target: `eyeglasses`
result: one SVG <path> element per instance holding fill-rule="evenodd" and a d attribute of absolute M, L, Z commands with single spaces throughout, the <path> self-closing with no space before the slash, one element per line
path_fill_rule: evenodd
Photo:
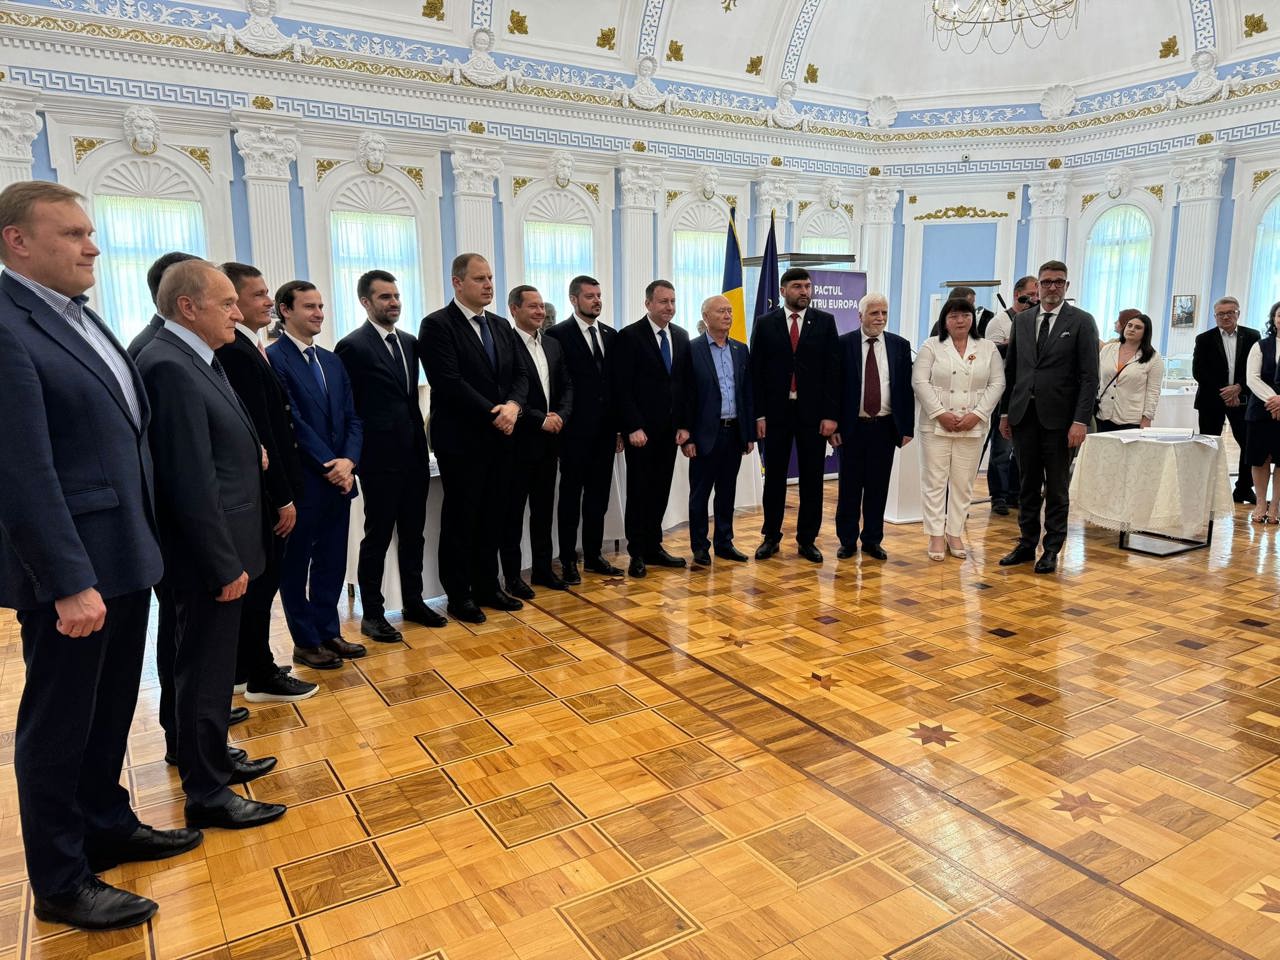
<path fill-rule="evenodd" d="M 1041 287 L 1066 287 L 1068 280 L 1066 279 L 1040 279 L 1038 282 Z"/>
<path fill-rule="evenodd" d="M 1227 311 L 1220 311 L 1215 313 L 1215 317 L 1220 318 L 1226 318 L 1240 315 L 1238 310 L 1229 310 Z"/>

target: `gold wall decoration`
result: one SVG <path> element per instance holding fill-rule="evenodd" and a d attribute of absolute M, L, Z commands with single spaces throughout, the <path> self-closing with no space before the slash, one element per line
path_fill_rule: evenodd
<path fill-rule="evenodd" d="M 343 162 L 343 160 L 318 158 L 315 162 L 316 174 L 316 182 L 320 183 L 328 173 Z"/>
<path fill-rule="evenodd" d="M 779 156 L 772 156 L 769 162 L 771 166 L 778 167 L 782 167 L 784 163 L 783 158 Z"/>
<path fill-rule="evenodd" d="M 598 207 L 600 203 L 600 186 L 596 183 L 583 182 L 579 184 L 593 199 Z"/>
<path fill-rule="evenodd" d="M 212 166 L 210 152 L 208 148 L 195 146 L 178 146 L 177 148 L 189 156 L 202 167 L 208 173 L 212 174 Z"/>
<path fill-rule="evenodd" d="M 1214 142 L 1214 134 L 1210 133 L 1203 133 L 1197 137 L 1197 144 L 1202 146 L 1210 144 Z"/>
<path fill-rule="evenodd" d="M 616 50 L 616 41 L 617 27 L 601 28 L 596 40 L 596 46 L 601 49 Z"/>
<path fill-rule="evenodd" d="M 813 201 L 804 200 L 798 202 L 798 213 L 803 214 L 813 203 Z"/>
<path fill-rule="evenodd" d="M 77 165 L 91 152 L 107 142 L 105 139 L 97 138 L 75 137 L 73 140 L 74 158 Z"/>
<path fill-rule="evenodd" d="M 1153 186 L 1146 186 L 1143 188 L 1163 203 L 1164 197 L 1164 185 L 1155 185 Z"/>
<path fill-rule="evenodd" d="M 669 207 L 681 195 L 680 191 L 672 190 L 666 191 L 666 205 Z"/>
<path fill-rule="evenodd" d="M 1082 196 L 1081 205 L 1081 210 L 1082 212 L 1095 200 L 1101 195 L 1098 193 L 1090 193 Z"/>
<path fill-rule="evenodd" d="M 263 110 L 273 110 L 275 106 L 274 101 L 270 97 L 263 95 L 257 95 L 251 101 L 251 105 L 254 109 Z"/>
<path fill-rule="evenodd" d="M 910 195 L 908 198 L 908 203 L 913 205 L 918 203 L 918 195 Z"/>
<path fill-rule="evenodd" d="M 1017 191 L 1007 191 L 1007 200 L 1013 200 L 1017 199 Z"/>
<path fill-rule="evenodd" d="M 1159 59 L 1170 59 L 1179 55 L 1179 45 L 1177 35 L 1172 35 L 1161 43 L 1159 51 Z"/>
<path fill-rule="evenodd" d="M 511 10 L 509 14 L 509 20 L 507 28 L 509 33 L 515 35 L 528 35 L 527 16 L 516 10 Z"/>
<path fill-rule="evenodd" d="M 669 41 L 665 59 L 670 62 L 683 62 L 684 57 L 683 44 L 675 40 Z"/>
<path fill-rule="evenodd" d="M 1052 158 L 1047 163 L 1048 169 L 1055 170 L 1061 169 L 1063 165 L 1063 161 L 1059 158 Z"/>
<path fill-rule="evenodd" d="M 914 221 L 929 221 L 967 219 L 995 219 L 1008 217 L 1008 212 L 993 211 L 982 208 L 961 205 L 947 207 L 914 217 Z"/>
<path fill-rule="evenodd" d="M 852 219 L 855 215 L 855 206 L 851 203 L 847 203 L 842 206 L 847 215 Z"/>
<path fill-rule="evenodd" d="M 1267 32 L 1269 27 L 1264 15 L 1258 14 L 1247 14 L 1244 18 L 1244 38 L 1251 38 L 1256 35 Z"/>
<path fill-rule="evenodd" d="M 757 55 L 749 58 L 745 71 L 748 75 L 761 76 L 762 74 L 763 55 Z"/>
<path fill-rule="evenodd" d="M 520 176 L 513 178 L 512 182 L 513 196 L 517 196 L 523 189 L 533 182 L 533 177 Z"/>
<path fill-rule="evenodd" d="M 483 122 L 479 121 L 471 121 L 467 128 L 470 133 L 475 134 L 483 134 L 486 132 L 486 128 Z"/>
<path fill-rule="evenodd" d="M 7 74 L 4 70 L 0 70 L 0 81 L 3 81 L 7 79 Z"/>
<path fill-rule="evenodd" d="M 804 82 L 808 84 L 816 84 L 818 81 L 818 67 L 812 63 L 808 63 L 804 76 Z"/>
<path fill-rule="evenodd" d="M 1262 184 L 1272 176 L 1277 171 L 1270 169 L 1255 171 L 1252 182 L 1253 192 L 1256 192 Z"/>
<path fill-rule="evenodd" d="M 730 208 L 736 208 L 738 205 L 738 197 L 735 195 L 724 195 L 724 199 Z"/>
<path fill-rule="evenodd" d="M 634 152 L 642 153 L 647 152 L 647 144 L 643 141 L 637 140 L 633 141 L 632 148 Z"/>
<path fill-rule="evenodd" d="M 722 7 L 725 13 L 728 13 L 732 11 L 736 8 L 738 0 L 721 0 Z"/>
<path fill-rule="evenodd" d="M 424 173 L 422 168 L 414 166 L 398 168 L 416 184 L 420 191 L 425 191 L 425 186 Z"/>
<path fill-rule="evenodd" d="M 870 167 L 868 172 L 871 177 L 877 177 L 881 175 L 881 168 L 877 166 Z"/>
<path fill-rule="evenodd" d="M 444 0 L 425 0 L 422 7 L 422 17 L 428 19 L 439 21 L 445 20 Z"/>

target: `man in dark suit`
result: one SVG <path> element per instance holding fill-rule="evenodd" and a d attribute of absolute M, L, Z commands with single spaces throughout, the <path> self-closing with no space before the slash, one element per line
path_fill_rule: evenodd
<path fill-rule="evenodd" d="M 78 194 L 57 184 L 36 181 L 12 183 L 0 195 L 0 408 L 0 607 L 17 610 L 26 675 L 15 722 L 14 769 L 26 864 L 37 919 L 95 930 L 141 924 L 158 909 L 154 901 L 102 883 L 94 874 L 121 862 L 164 858 L 194 848 L 202 839 L 197 830 L 156 831 L 138 821 L 120 777 L 141 674 L 152 585 L 163 573 L 152 498 L 152 462 L 146 434 L 151 416 L 142 381 L 122 348 L 99 318 L 84 306 L 83 295 L 94 283 L 93 264 L 99 252 Z"/>
<path fill-rule="evenodd" d="M 559 496 L 557 524 L 562 578 L 567 585 L 581 584 L 577 550 L 580 518 L 584 569 L 605 576 L 621 576 L 622 571 L 605 559 L 602 552 L 604 523 L 612 484 L 614 460 L 622 445 L 613 408 L 613 392 L 610 387 L 612 352 L 616 331 L 599 319 L 603 307 L 599 281 L 583 275 L 572 279 L 568 293 L 573 309 L 571 316 L 551 327 L 546 334 L 560 343 L 573 387 L 576 413 L 561 435 Z"/>
<path fill-rule="evenodd" d="M 509 292 L 508 306 L 523 353 L 518 354 L 525 365 L 529 384 L 528 402 L 515 430 L 515 468 L 511 471 L 512 486 L 507 499 L 508 510 L 503 525 L 500 554 L 507 592 L 519 599 L 532 599 L 535 593 L 522 578 L 522 544 L 526 503 L 529 509 L 529 533 L 532 558 L 531 581 L 535 584 L 562 591 L 567 586 L 552 568 L 552 522 L 560 435 L 573 410 L 573 391 L 559 342 L 542 335 L 546 307 L 539 291 L 529 285 L 518 285 Z"/>
<path fill-rule="evenodd" d="M 673 556 L 663 546 L 662 521 L 668 502 L 676 455 L 673 377 L 672 370 L 682 362 L 689 347 L 689 336 L 683 329 L 670 325 L 676 308 L 674 287 L 666 280 L 655 280 L 645 288 L 646 315 L 618 332 L 612 359 L 614 403 L 624 440 L 627 469 L 627 494 L 624 519 L 630 559 L 628 574 L 634 577 L 646 577 L 648 564 L 681 569 L 687 565 L 685 559 Z"/>
<path fill-rule="evenodd" d="M 146 278 L 153 305 L 156 301 L 160 282 L 165 271 L 176 263 L 199 258 L 194 255 L 178 251 L 173 251 L 162 255 L 154 261 L 148 270 Z M 129 342 L 128 351 L 131 358 L 136 359 L 141 350 L 164 325 L 164 319 L 157 311 L 141 331 Z"/>
<path fill-rule="evenodd" d="M 992 512 L 998 515 L 1008 515 L 1010 504 L 1016 505 L 1016 496 L 1020 488 L 1018 464 L 1013 455 L 1012 443 L 1001 435 L 998 417 L 993 417 L 988 439 L 990 453 L 988 459 L 987 480 Z M 1038 285 L 1036 276 L 1025 276 L 1016 281 L 1013 290 L 1014 304 L 987 319 L 987 323 L 979 325 L 979 335 L 996 343 L 1002 362 L 1007 355 L 1009 338 L 1014 316 L 1023 310 L 1038 304 Z"/>
<path fill-rule="evenodd" d="M 404 619 L 431 627 L 443 627 L 447 620 L 424 603 L 422 574 L 427 501 L 430 478 L 430 456 L 418 396 L 419 371 L 415 336 L 395 328 L 401 312 L 400 294 L 394 277 L 386 271 L 372 270 L 359 277 L 356 293 L 368 319 L 334 347 L 350 378 L 356 412 L 363 423 L 364 433 L 358 477 L 364 497 L 364 536 L 360 545 L 357 575 L 363 607 L 361 633 L 379 642 L 400 642 L 402 635 L 386 621 L 381 587 L 386 556 L 395 532 Z"/>
<path fill-rule="evenodd" d="M 234 285 L 217 267 L 199 259 L 172 265 L 161 281 L 156 307 L 167 323 L 139 353 L 138 368 L 155 414 L 149 438 L 155 464 L 157 521 L 165 564 L 164 580 L 173 597 L 176 619 L 173 671 L 178 766 L 186 799 L 187 826 L 241 828 L 262 825 L 283 816 L 284 806 L 243 799 L 229 789 L 229 784 L 246 782 L 271 771 L 275 757 L 233 762 L 227 752 L 227 721 L 234 681 L 240 617 L 247 583 L 263 571 L 269 527 L 265 510 L 263 475 L 267 457 L 247 412 L 235 394 L 214 351 L 234 338 L 239 313 Z"/>
<path fill-rule="evenodd" d="M 455 258 L 451 270 L 454 299 L 445 307 L 423 318 L 419 335 L 419 353 L 431 387 L 431 440 L 437 456 L 444 493 L 439 548 L 439 572 L 448 596 L 448 611 L 457 619 L 473 623 L 486 621 L 480 605 L 507 612 L 520 609 L 523 603 L 505 592 L 498 583 L 498 552 L 513 453 L 512 435 L 527 398 L 529 377 L 517 351 L 523 350 L 506 319 L 484 310 L 493 301 L 493 278 L 489 263 L 479 254 L 465 253 Z"/>
<path fill-rule="evenodd" d="M 283 334 L 267 348 L 267 355 L 289 398 L 303 469 L 303 495 L 298 506 L 297 519 L 282 559 L 280 593 L 287 623 L 294 642 L 293 662 L 318 669 L 339 669 L 343 659 L 365 656 L 365 647 L 342 638 L 337 607 L 345 577 L 350 501 L 356 497 L 355 471 L 362 454 L 363 425 L 355 410 L 352 389 L 342 362 L 333 353 L 313 343 L 324 323 L 324 301 L 318 289 L 308 281 L 292 280 L 279 287 L 275 294 L 276 313 L 283 321 Z"/>
<path fill-rule="evenodd" d="M 268 515 L 272 528 L 263 573 L 248 583 L 241 616 L 236 668 L 236 691 L 252 702 L 294 702 L 315 695 L 319 685 L 299 679 L 275 664 L 270 645 L 271 608 L 279 588 L 281 558 L 288 538 L 296 523 L 297 505 L 302 496 L 303 478 L 289 402 L 258 338 L 259 332 L 269 324 L 273 299 L 262 273 L 252 265 L 230 262 L 221 266 L 235 287 L 241 317 L 233 341 L 215 351 L 232 386 L 250 416 L 269 459 L 265 475 Z"/>
<path fill-rule="evenodd" d="M 733 318 L 732 304 L 723 295 L 715 295 L 702 302 L 701 315 L 707 334 L 693 338 L 676 373 L 676 442 L 689 460 L 689 532 L 694 564 L 710 566 L 707 502 L 714 489 L 715 497 L 714 549 L 716 557 L 744 563 L 748 558 L 733 546 L 733 521 L 737 478 L 743 455 L 753 452 L 755 431 L 748 349 L 744 343 L 728 338 Z"/>
<path fill-rule="evenodd" d="M 750 347 L 758 440 L 762 441 L 765 476 L 763 498 L 763 540 L 756 552 L 756 560 L 765 560 L 779 551 L 787 490 L 788 468 L 794 443 L 799 472 L 799 512 L 796 535 L 800 556 L 819 564 L 823 558 L 815 543 L 822 521 L 825 459 L 828 440 L 836 431 L 840 406 L 840 364 L 834 315 L 809 307 L 812 283 L 806 270 L 794 266 L 783 273 L 780 284 L 784 305 L 754 320 Z"/>
<path fill-rule="evenodd" d="M 1056 571 L 1058 554 L 1066 538 L 1069 509 L 1069 476 L 1073 451 L 1084 441 L 1099 387 L 1098 332 L 1092 315 L 1064 302 L 1069 283 L 1066 264 L 1049 260 L 1038 269 L 1039 305 L 1015 316 L 1006 355 L 1006 388 L 1001 404 L 1001 434 L 1012 438 L 1021 473 L 1019 544 L 999 562 L 1004 567 L 1032 561 L 1041 532 L 1041 506 L 1045 508 L 1043 550 L 1034 572 L 1046 574 Z"/>
<path fill-rule="evenodd" d="M 1198 413 L 1198 433 L 1220 437 L 1225 423 L 1229 423 L 1240 452 L 1237 477 L 1233 493 L 1236 503 L 1256 503 L 1251 471 L 1246 462 L 1246 431 L 1245 410 L 1250 394 L 1246 384 L 1246 361 L 1252 345 L 1259 342 L 1260 334 L 1254 329 L 1239 325 L 1240 305 L 1234 297 L 1224 297 L 1214 304 L 1215 327 L 1196 336 L 1192 358 L 1192 374 L 1198 385 L 1194 403 Z"/>
<path fill-rule="evenodd" d="M 863 554 L 882 561 L 888 559 L 882 544 L 884 532 L 884 516 L 895 449 L 906 446 L 914 436 L 914 395 L 911 383 L 912 360 L 909 341 L 886 330 L 889 313 L 888 300 L 883 294 L 869 293 L 859 303 L 861 327 L 839 337 L 843 389 L 838 432 L 832 438 L 840 456 L 836 529 L 840 544 L 837 555 L 840 560 L 853 557 L 860 537 Z"/>

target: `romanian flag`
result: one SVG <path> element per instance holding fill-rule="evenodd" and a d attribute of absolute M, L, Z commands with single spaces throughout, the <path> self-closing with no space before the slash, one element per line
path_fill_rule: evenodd
<path fill-rule="evenodd" d="M 729 333 L 729 337 L 743 342 L 747 341 L 743 284 L 743 271 L 740 247 L 735 224 L 736 208 L 731 208 L 727 236 L 722 290 L 723 294 L 731 303 L 733 310 L 733 319 Z"/>
<path fill-rule="evenodd" d="M 780 280 L 774 216 L 771 211 L 771 221 L 763 255 L 753 315 L 757 318 L 775 309 L 779 304 Z"/>

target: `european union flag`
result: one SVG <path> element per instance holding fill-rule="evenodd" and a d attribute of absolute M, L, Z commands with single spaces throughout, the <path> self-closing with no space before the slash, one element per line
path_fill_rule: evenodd
<path fill-rule="evenodd" d="M 771 212 L 771 221 L 761 265 L 753 316 L 757 318 L 776 308 L 780 303 L 779 265 L 775 229 L 774 216 Z"/>

